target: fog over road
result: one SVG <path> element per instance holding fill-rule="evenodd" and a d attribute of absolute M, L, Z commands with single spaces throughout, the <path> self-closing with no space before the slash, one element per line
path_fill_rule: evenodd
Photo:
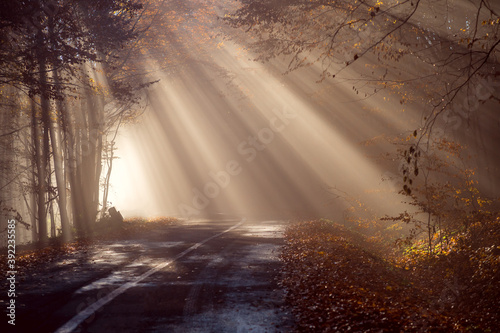
<path fill-rule="evenodd" d="M 17 332 L 250 332 L 274 332 L 287 331 L 291 324 L 291 315 L 281 310 L 285 296 L 276 285 L 275 278 L 279 267 L 278 252 L 282 239 L 282 221 L 250 221 L 234 219 L 182 222 L 126 240 L 99 244 L 85 252 L 81 251 L 46 265 L 19 283 L 18 309 L 16 327 Z"/>

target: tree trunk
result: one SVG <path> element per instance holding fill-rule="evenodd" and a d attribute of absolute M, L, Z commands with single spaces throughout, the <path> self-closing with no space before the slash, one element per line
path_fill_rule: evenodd
<path fill-rule="evenodd" d="M 39 234 L 39 239 L 42 244 L 48 242 L 46 208 L 46 201 L 45 203 L 47 188 L 47 168 L 49 153 L 49 135 L 48 135 L 50 128 L 50 105 L 47 96 L 48 91 L 47 78 L 47 66 L 45 56 L 38 51 L 38 60 L 40 71 L 40 84 L 41 92 L 40 96 L 41 104 L 42 144 L 40 149 L 38 171 L 38 212 Z"/>
<path fill-rule="evenodd" d="M 71 239 L 71 235 L 70 224 L 67 209 L 67 198 L 66 181 L 64 175 L 63 160 L 61 144 L 61 132 L 58 123 L 59 116 L 56 115 L 51 122 L 50 132 L 54 163 L 54 168 L 56 179 L 56 183 L 58 191 L 58 204 L 60 213 L 62 234 L 63 241 L 66 242 Z M 61 115 L 64 111 L 61 100 L 56 103 L 57 107 L 57 110 Z M 55 71 L 54 76 L 56 85 L 59 85 L 58 73 Z"/>
<path fill-rule="evenodd" d="M 108 164 L 107 171 L 104 182 L 103 187 L 103 196 L 101 214 L 100 214 L 102 219 L 104 217 L 107 210 L 107 203 L 109 191 L 110 181 L 111 174 L 112 170 L 114 155 L 114 141 L 111 141 L 111 142 L 108 149 L 109 151 L 107 155 L 107 162 Z"/>
<path fill-rule="evenodd" d="M 45 167 L 40 140 L 40 126 L 38 123 L 38 119 L 36 109 L 34 103 L 32 103 L 32 119 L 34 155 L 33 161 L 36 167 L 36 199 L 37 197 L 36 211 L 38 231 L 36 239 L 33 240 L 38 241 L 46 240 L 47 236 L 45 202 Z"/>
<path fill-rule="evenodd" d="M 48 203 L 48 208 L 50 219 L 50 227 L 51 225 L 50 233 L 50 237 L 55 238 L 57 234 L 56 231 L 56 223 L 53 202 L 55 198 L 55 197 L 52 196 L 55 195 L 51 192 L 53 191 L 47 190 L 49 200 Z M 49 174 L 47 185 L 48 189 L 52 188 L 51 180 L 51 176 L 52 172 L 51 169 L 51 165 L 49 162 L 48 167 L 48 176 Z"/>
<path fill-rule="evenodd" d="M 76 186 L 75 191 L 78 212 L 84 234 L 90 234 L 92 222 L 91 207 L 91 190 L 93 178 L 91 174 L 92 168 L 93 148 L 89 141 L 87 115 L 88 109 L 85 100 L 82 98 L 80 112 L 75 114 L 76 119 L 76 123 L 79 128 L 79 132 L 76 136 L 76 141 L 75 152 L 76 162 L 75 175 L 76 181 L 74 185 Z"/>
<path fill-rule="evenodd" d="M 37 183 L 36 178 L 39 162 L 39 146 L 37 124 L 35 101 L 31 99 L 31 108 L 32 118 L 31 129 L 32 149 L 32 153 L 30 157 L 29 157 L 31 165 L 32 170 L 30 179 L 31 183 L 30 193 L 31 211 L 32 243 L 38 241 L 37 214 L 38 214 L 37 199 Z"/>
<path fill-rule="evenodd" d="M 113 163 L 114 157 L 114 153 L 115 147 L 114 149 L 115 142 L 120 126 L 121 126 L 122 118 L 119 119 L 116 129 L 113 137 L 109 144 L 107 158 L 108 167 L 103 186 L 103 200 L 101 213 L 101 217 L 105 217 L 104 216 L 107 210 L 107 202 L 109 193 L 110 179 L 112 172 Z"/>
<path fill-rule="evenodd" d="M 93 150 L 94 156 L 92 160 L 95 164 L 92 166 L 92 186 L 91 190 L 92 194 L 91 207 L 90 207 L 92 215 L 94 218 L 94 222 L 99 210 L 100 188 L 100 177 L 102 170 L 103 130 L 104 101 L 101 94 L 97 95 L 92 95 L 92 101 L 91 108 L 89 111 L 90 142 L 93 146 Z"/>
<path fill-rule="evenodd" d="M 101 96 L 94 93 L 89 89 L 85 89 L 85 98 L 82 102 L 81 124 L 83 129 L 81 138 L 82 142 L 82 153 L 85 157 L 81 169 L 83 195 L 88 224 L 93 225 L 97 217 L 99 209 L 100 189 L 100 176 L 102 169 L 102 146 L 103 124 L 103 102 Z M 82 70 L 86 70 L 87 66 L 82 66 Z"/>
<path fill-rule="evenodd" d="M 66 107 L 61 104 L 62 109 L 61 114 L 61 119 L 66 139 L 64 142 L 66 146 L 65 150 L 67 154 L 65 161 L 66 166 L 64 169 L 67 173 L 71 191 L 71 202 L 73 221 L 79 236 L 85 236 L 87 232 L 85 225 L 85 219 L 83 215 L 83 202 L 81 192 L 81 186 L 79 172 L 81 162 L 81 158 L 79 158 L 80 147 L 80 141 L 79 136 L 73 125 L 73 120 Z"/>

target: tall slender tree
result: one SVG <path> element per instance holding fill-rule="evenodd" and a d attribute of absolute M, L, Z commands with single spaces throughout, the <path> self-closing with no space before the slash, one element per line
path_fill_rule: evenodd
<path fill-rule="evenodd" d="M 32 100 L 31 114 L 32 150 L 37 203 L 30 207 L 36 216 L 39 241 L 46 242 L 48 237 L 47 215 L 53 198 L 57 198 L 64 240 L 69 239 L 70 221 L 66 198 L 70 192 L 75 224 L 81 234 L 88 234 L 90 226 L 96 217 L 99 203 L 99 182 L 101 171 L 102 137 L 104 133 L 103 94 L 96 93 L 98 85 L 89 73 L 102 63 L 111 68 L 118 58 L 116 53 L 112 54 L 113 50 L 122 48 L 136 37 L 135 24 L 142 5 L 138 1 L 106 0 L 83 1 L 79 0 L 62 1 L 52 0 L 29 0 L 20 2 L 3 2 L 0 6 L 0 84 L 17 88 L 21 92 L 25 92 Z M 115 98 L 130 98 L 134 87 L 121 84 L 120 94 L 113 94 Z M 70 96 L 81 101 L 78 112 L 70 112 L 68 105 Z M 52 173 L 53 168 L 55 176 L 57 195 L 48 196 Z M 70 191 L 66 190 L 69 181 Z"/>

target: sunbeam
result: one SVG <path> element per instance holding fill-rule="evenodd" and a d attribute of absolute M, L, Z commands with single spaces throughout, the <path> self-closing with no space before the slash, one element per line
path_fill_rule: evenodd
<path fill-rule="evenodd" d="M 162 81 L 148 94 L 151 104 L 141 123 L 130 128 L 120 138 L 121 159 L 117 163 L 122 165 L 115 175 L 113 203 L 122 208 L 123 214 L 130 215 L 143 210 L 157 214 L 188 216 L 218 214 L 242 214 L 260 216 L 315 217 L 341 217 L 345 202 L 332 203 L 329 188 L 343 189 L 354 197 L 380 191 L 381 178 L 385 171 L 366 156 L 361 141 L 372 137 L 378 131 L 372 127 L 375 121 L 386 128 L 397 127 L 391 119 L 377 115 L 360 118 L 356 109 L 364 109 L 366 101 L 352 102 L 355 97 L 348 83 L 336 86 L 320 99 L 313 100 L 308 96 L 313 89 L 296 77 L 286 77 L 260 63 L 252 61 L 238 53 L 242 46 L 227 41 L 223 46 L 211 51 L 211 58 L 191 62 L 178 76 L 159 73 Z M 368 199 L 382 209 L 393 207 L 397 202 L 396 195 L 373 196 Z M 141 192 L 141 200 L 133 204 L 127 199 L 131 192 Z M 125 182 L 133 179 L 133 186 Z M 151 60 L 148 66 L 155 66 Z"/>

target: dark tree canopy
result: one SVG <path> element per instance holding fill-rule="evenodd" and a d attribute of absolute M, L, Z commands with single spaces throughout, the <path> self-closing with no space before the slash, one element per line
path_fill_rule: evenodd
<path fill-rule="evenodd" d="M 281 56 L 287 56 L 290 71 L 313 64 L 322 64 L 322 79 L 341 74 L 346 67 L 360 61 L 373 65 L 374 71 L 361 71 L 358 78 L 373 84 L 378 88 L 405 86 L 405 92 L 417 87 L 423 91 L 423 103 L 430 107 L 431 111 L 425 115 L 430 128 L 437 115 L 450 106 L 457 96 L 473 88 L 479 78 L 499 77 L 500 7 L 497 2 L 484 0 L 463 1 L 393 0 L 388 1 L 342 0 L 292 0 L 288 1 L 244 0 L 241 8 L 224 19 L 234 27 L 243 27 L 257 38 L 251 49 L 257 53 L 257 60 L 268 60 Z M 409 96 L 401 94 L 401 104 L 407 103 Z M 495 93 L 490 98 L 500 98 Z"/>
<path fill-rule="evenodd" d="M 49 81 L 46 87 L 48 91 L 40 91 L 41 86 L 39 81 L 40 71 L 38 61 L 42 58 L 51 65 L 51 70 L 65 71 L 70 70 L 71 66 L 81 64 L 87 61 L 104 62 L 110 67 L 117 60 L 113 55 L 116 49 L 120 49 L 136 37 L 137 33 L 134 29 L 135 17 L 142 8 L 140 3 L 133 1 L 99 0 L 85 1 L 73 0 L 71 1 L 21 1 L 3 2 L 0 9 L 0 60 L 3 64 L 0 74 L 0 83 L 16 86 L 32 95 L 43 93 L 50 98 L 58 97 L 54 84 Z"/>

